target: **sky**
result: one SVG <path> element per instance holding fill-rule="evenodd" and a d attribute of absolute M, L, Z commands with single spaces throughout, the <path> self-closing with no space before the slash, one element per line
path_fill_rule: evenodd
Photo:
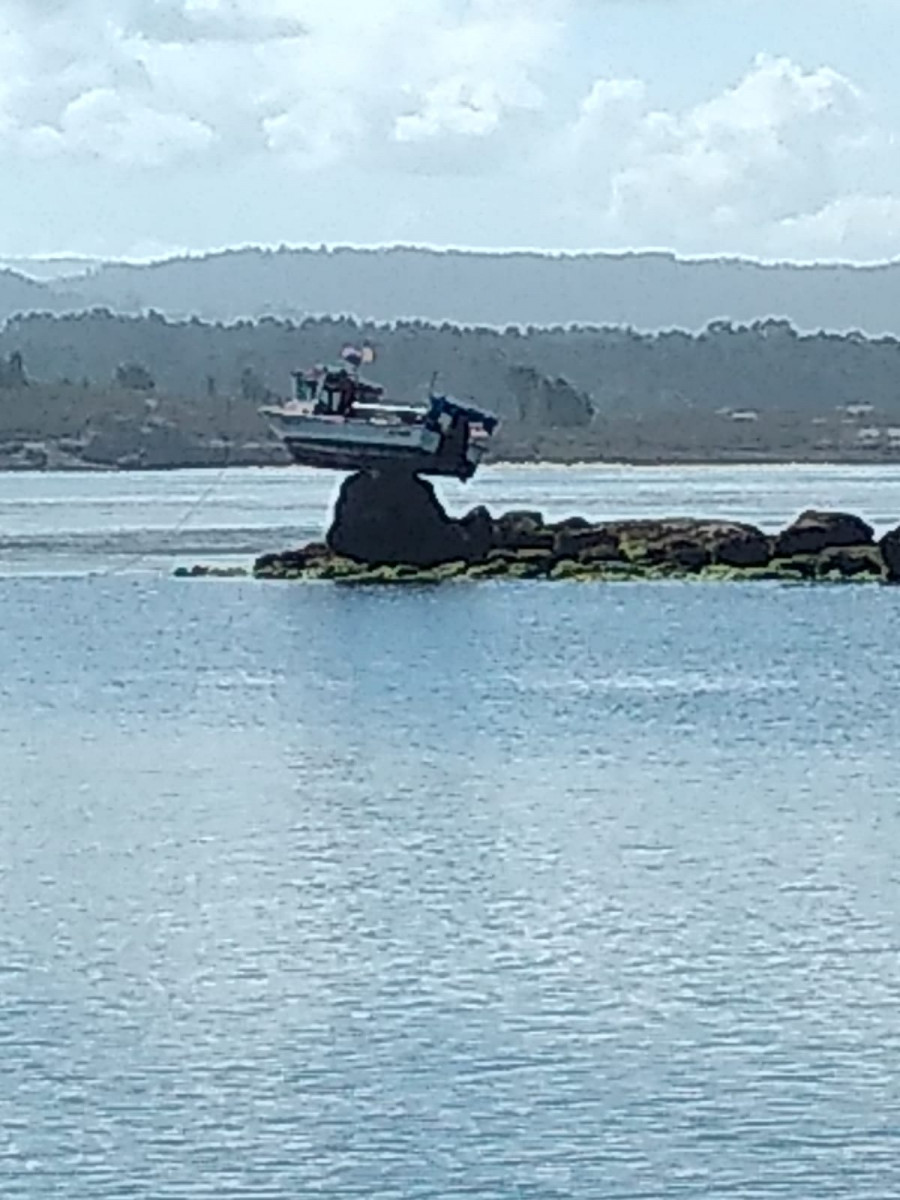
<path fill-rule="evenodd" d="M 0 0 L 0 256 L 74 254 L 141 258 L 243 245 L 396 244 L 566 251 L 661 249 L 687 256 L 726 254 L 766 259 L 878 261 L 900 257 L 900 0 L 381 0 Z"/>

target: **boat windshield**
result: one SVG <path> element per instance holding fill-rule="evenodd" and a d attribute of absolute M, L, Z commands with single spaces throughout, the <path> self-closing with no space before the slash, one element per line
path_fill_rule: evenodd
<path fill-rule="evenodd" d="M 295 397 L 298 401 L 305 402 L 316 402 L 319 397 L 319 377 L 314 374 L 308 374 L 296 373 L 294 377 L 295 381 Z"/>

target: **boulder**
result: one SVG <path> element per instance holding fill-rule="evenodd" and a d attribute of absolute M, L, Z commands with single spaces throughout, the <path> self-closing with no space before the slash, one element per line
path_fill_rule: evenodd
<path fill-rule="evenodd" d="M 874 532 L 871 526 L 857 516 L 848 513 L 808 510 L 774 539 L 774 557 L 787 558 L 795 555 L 816 554 L 833 547 L 872 545 Z"/>
<path fill-rule="evenodd" d="M 711 563 L 737 567 L 765 567 L 772 557 L 769 539 L 756 527 L 744 523 L 682 518 L 667 518 L 615 522 L 606 524 L 604 529 L 618 537 L 624 555 L 631 561 L 670 562 L 694 569 Z"/>
<path fill-rule="evenodd" d="M 879 542 L 879 546 L 884 564 L 887 579 L 893 583 L 900 583 L 900 526 L 884 535 Z"/>
<path fill-rule="evenodd" d="M 619 537 L 603 525 L 592 526 L 587 521 L 582 525 L 577 525 L 573 522 L 565 522 L 556 527 L 553 548 L 556 555 L 561 558 L 574 558 L 595 561 L 621 558 Z"/>
<path fill-rule="evenodd" d="M 820 555 L 819 573 L 823 575 L 837 575 L 843 578 L 852 578 L 863 575 L 878 577 L 883 575 L 883 558 L 876 546 L 852 546 L 848 547 L 829 548 Z"/>
<path fill-rule="evenodd" d="M 699 541 L 689 538 L 674 538 L 648 546 L 647 560 L 656 565 L 666 564 L 688 571 L 698 571 L 712 563 L 712 552 Z"/>
<path fill-rule="evenodd" d="M 389 565 L 406 564 L 425 568 L 456 560 L 469 562 L 482 559 L 490 546 L 493 524 L 476 509 L 461 521 L 449 517 L 438 500 L 431 484 L 411 473 L 399 471 L 357 472 L 345 480 L 340 489 L 331 526 L 326 539 L 329 550 L 334 554 L 358 562 Z"/>
<path fill-rule="evenodd" d="M 294 571 L 301 571 L 308 566 L 311 560 L 318 556 L 314 552 L 319 547 L 309 546 L 301 549 L 265 554 L 256 559 L 253 569 L 254 576 L 265 578 L 277 578 Z M 327 553 L 324 547 L 320 548 Z"/>
<path fill-rule="evenodd" d="M 461 518 L 459 523 L 467 538 L 473 553 L 473 557 L 482 558 L 493 545 L 494 531 L 494 525 L 493 518 L 485 506 L 477 506 Z"/>
<path fill-rule="evenodd" d="M 758 529 L 749 525 L 738 523 L 721 527 L 713 537 L 713 554 L 716 562 L 728 566 L 743 568 L 755 568 L 767 566 L 772 556 L 772 549 L 770 539 Z"/>
<path fill-rule="evenodd" d="M 539 549 L 549 551 L 553 550 L 556 536 L 554 530 L 544 523 L 543 515 L 539 512 L 514 510 L 504 514 L 493 523 L 493 531 L 492 544 L 494 549 L 515 550 L 528 550 Z"/>

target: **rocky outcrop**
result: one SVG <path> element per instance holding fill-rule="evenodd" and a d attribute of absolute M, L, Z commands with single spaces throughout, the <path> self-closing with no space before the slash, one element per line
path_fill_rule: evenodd
<path fill-rule="evenodd" d="M 770 539 L 754 526 L 739 523 L 697 520 L 682 518 L 631 520 L 593 523 L 579 516 L 547 525 L 539 512 L 518 511 L 504 514 L 494 524 L 493 546 L 505 550 L 543 550 L 560 559 L 570 558 L 580 562 L 599 561 L 620 561 L 675 562 L 687 569 L 695 569 L 712 564 L 745 567 L 764 567 L 772 557 Z"/>
<path fill-rule="evenodd" d="M 548 523 L 539 511 L 511 511 L 494 518 L 482 507 L 457 520 L 447 516 L 429 484 L 415 478 L 357 476 L 345 481 L 327 542 L 260 558 L 253 569 L 258 578 L 326 579 L 349 583 L 433 583 L 453 579 L 644 580 L 667 578 L 803 581 L 900 581 L 900 527 L 875 546 L 866 522 L 847 514 L 807 513 L 774 538 L 747 523 L 677 518 L 592 522 L 579 516 Z"/>
<path fill-rule="evenodd" d="M 328 549 L 336 555 L 359 563 L 429 567 L 454 560 L 475 561 L 483 559 L 491 548 L 492 520 L 485 509 L 476 509 L 460 520 L 449 517 L 438 500 L 430 483 L 408 472 L 360 472 L 347 478 L 341 486 L 332 523 L 326 538 Z"/>
<path fill-rule="evenodd" d="M 722 565 L 732 567 L 762 567 L 768 564 L 772 556 L 770 541 L 762 531 L 750 524 L 683 518 L 615 522 L 602 527 L 617 535 L 628 559 L 635 562 L 644 559 L 653 562 L 677 561 L 686 566 Z"/>
<path fill-rule="evenodd" d="M 833 547 L 872 545 L 874 540 L 874 532 L 871 526 L 853 514 L 807 510 L 774 540 L 774 557 L 779 558 L 802 554 L 816 554 Z"/>

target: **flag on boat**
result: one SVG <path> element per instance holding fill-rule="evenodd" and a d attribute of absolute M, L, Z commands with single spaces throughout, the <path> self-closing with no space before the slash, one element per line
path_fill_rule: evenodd
<path fill-rule="evenodd" d="M 356 368 L 363 364 L 369 364 L 374 363 L 376 356 L 374 347 L 367 343 L 361 348 L 349 344 L 344 346 L 341 352 L 341 358 Z"/>

